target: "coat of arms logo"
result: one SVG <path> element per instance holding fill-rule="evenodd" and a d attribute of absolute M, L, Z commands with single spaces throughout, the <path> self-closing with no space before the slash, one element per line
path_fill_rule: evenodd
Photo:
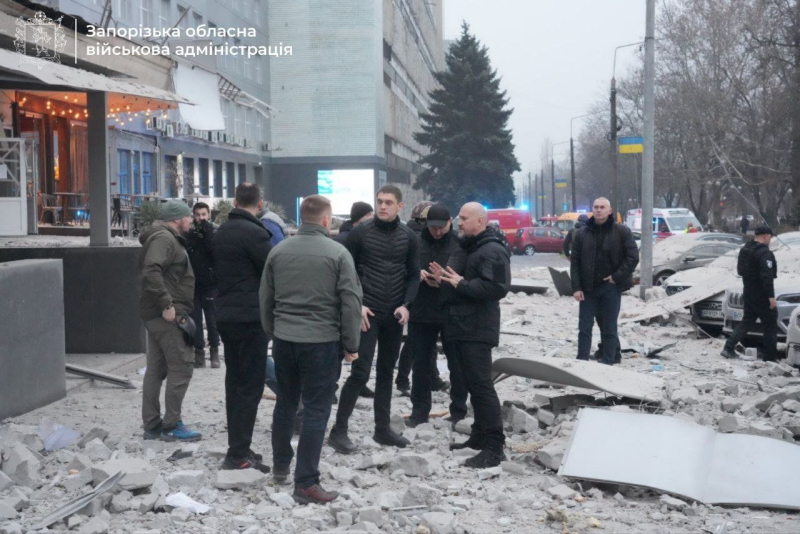
<path fill-rule="evenodd" d="M 66 45 L 66 40 L 61 24 L 63 16 L 53 20 L 40 11 L 32 18 L 18 17 L 16 22 L 15 41 L 15 47 L 20 56 L 20 63 L 34 63 L 40 70 L 46 62 L 60 63 L 60 53 Z"/>

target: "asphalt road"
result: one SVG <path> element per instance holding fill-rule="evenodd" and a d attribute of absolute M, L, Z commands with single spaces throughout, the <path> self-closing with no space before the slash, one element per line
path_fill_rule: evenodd
<path fill-rule="evenodd" d="M 535 267 L 568 267 L 569 261 L 561 255 L 556 253 L 537 253 L 533 256 L 513 255 L 511 261 L 512 270 L 516 270 L 527 269 Z"/>

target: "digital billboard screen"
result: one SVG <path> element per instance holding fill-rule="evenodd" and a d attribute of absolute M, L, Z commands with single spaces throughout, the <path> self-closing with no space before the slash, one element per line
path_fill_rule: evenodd
<path fill-rule="evenodd" d="M 332 202 L 333 213 L 337 215 L 349 215 L 352 204 L 357 201 L 363 201 L 374 205 L 374 171 L 370 169 L 338 169 L 334 170 L 318 170 L 318 194 L 325 196 Z"/>

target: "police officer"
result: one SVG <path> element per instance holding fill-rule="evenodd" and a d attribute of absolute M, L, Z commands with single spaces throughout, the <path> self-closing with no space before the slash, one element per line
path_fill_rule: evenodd
<path fill-rule="evenodd" d="M 774 255 L 769 248 L 773 232 L 768 226 L 760 226 L 755 229 L 755 238 L 741 249 L 738 258 L 737 270 L 744 282 L 744 314 L 743 319 L 726 342 L 721 355 L 726 358 L 737 358 L 734 348 L 748 332 L 752 330 L 758 318 L 763 328 L 763 361 L 774 361 L 778 360 L 777 349 L 777 306 L 775 297 L 773 280 L 777 277 L 777 263 Z"/>

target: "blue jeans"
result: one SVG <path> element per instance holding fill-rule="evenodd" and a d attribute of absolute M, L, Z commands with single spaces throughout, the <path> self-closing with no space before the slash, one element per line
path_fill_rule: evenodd
<path fill-rule="evenodd" d="M 621 302 L 621 291 L 618 285 L 605 282 L 590 292 L 584 292 L 585 299 L 580 303 L 578 349 L 578 360 L 589 360 L 592 340 L 592 330 L 596 317 L 601 330 L 603 355 L 602 363 L 613 365 L 618 347 L 617 328 Z"/>
<path fill-rule="evenodd" d="M 319 483 L 319 462 L 327 425 L 332 407 L 332 399 L 341 364 L 339 359 L 340 349 L 339 342 L 317 343 L 293 343 L 274 338 L 273 343 L 273 355 L 279 392 L 273 415 L 272 443 L 273 451 L 273 464 L 276 468 L 289 466 L 294 455 L 291 442 L 295 427 L 295 419 L 301 398 L 303 403 L 302 424 L 298 446 L 294 479 L 296 488 L 307 488 Z"/>

